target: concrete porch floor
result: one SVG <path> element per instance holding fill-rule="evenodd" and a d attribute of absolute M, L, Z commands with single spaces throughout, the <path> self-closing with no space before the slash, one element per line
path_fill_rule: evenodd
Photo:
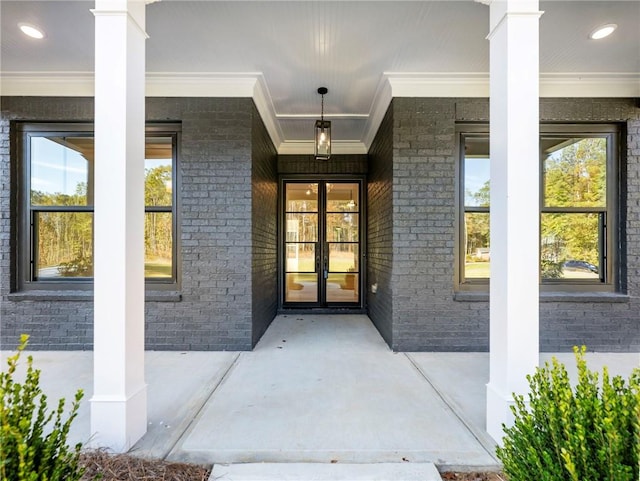
<path fill-rule="evenodd" d="M 498 469 L 498 463 L 493 454 L 494 443 L 484 431 L 485 385 L 488 381 L 488 353 L 393 353 L 385 344 L 366 315 L 279 315 L 253 352 L 146 352 L 146 378 L 148 385 L 148 432 L 132 450 L 136 455 L 215 464 L 268 462 L 273 463 L 432 463 L 447 469 Z M 42 369 L 41 384 L 53 407 L 60 396 L 71 400 L 78 387 L 86 392 L 71 434 L 71 442 L 86 442 L 90 439 L 89 402 L 92 392 L 92 352 L 32 352 L 36 368 Z M 587 358 L 590 367 L 596 371 L 606 364 L 612 373 L 628 376 L 632 369 L 640 364 L 640 354 L 590 353 Z M 557 354 L 570 370 L 573 365 L 572 354 Z M 550 358 L 552 354 L 541 354 L 541 363 Z M 2 352 L 3 367 L 8 353 Z"/>

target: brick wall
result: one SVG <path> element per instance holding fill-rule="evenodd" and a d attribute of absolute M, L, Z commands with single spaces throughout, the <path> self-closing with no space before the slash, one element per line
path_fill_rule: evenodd
<path fill-rule="evenodd" d="M 456 157 L 455 121 L 488 121 L 489 104 L 487 99 L 431 99 L 397 98 L 392 103 L 394 123 L 393 165 L 394 170 L 393 197 L 393 349 L 398 350 L 457 351 L 488 350 L 489 311 L 487 301 L 454 301 L 454 289 Z M 640 349 L 639 293 L 640 285 L 640 231 L 637 226 L 640 216 L 640 165 L 638 128 L 640 111 L 631 99 L 542 99 L 540 112 L 542 121 L 627 121 L 626 181 L 621 188 L 628 194 L 622 213 L 622 257 L 626 256 L 628 297 L 621 302 L 604 301 L 593 296 L 578 301 L 573 297 L 561 302 L 558 297 L 543 296 L 540 311 L 541 350 L 546 351 L 564 351 L 576 344 L 586 344 L 591 350 L 626 351 Z"/>
<path fill-rule="evenodd" d="M 277 156 L 277 171 L 275 153 L 251 99 L 214 99 L 156 98 L 147 100 L 147 116 L 150 121 L 181 121 L 182 127 L 179 163 L 180 187 L 178 208 L 180 225 L 181 302 L 146 302 L 147 349 L 249 350 L 268 326 L 276 310 L 277 189 L 276 174 L 368 174 L 368 305 L 371 319 L 395 350 L 464 351 L 488 350 L 488 302 L 481 297 L 474 302 L 454 300 L 456 153 L 455 122 L 460 121 L 488 121 L 489 108 L 487 99 L 394 99 L 367 156 L 333 156 L 329 162 L 317 162 L 310 156 Z M 541 119 L 551 121 L 621 121 L 627 123 L 622 188 L 625 195 L 621 210 L 623 273 L 628 296 L 619 303 L 588 298 L 581 302 L 544 296 L 541 305 L 541 350 L 568 350 L 573 344 L 585 344 L 592 350 L 630 351 L 640 349 L 640 148 L 640 110 L 631 99 L 542 99 Z M 16 237 L 14 190 L 9 182 L 16 169 L 10 138 L 12 120 L 47 121 L 90 121 L 93 116 L 93 100 L 86 98 L 2 98 L 0 108 L 0 305 L 2 347 L 12 347 L 22 331 L 32 335 L 31 347 L 45 349 L 89 349 L 92 345 L 93 314 L 91 296 L 58 294 L 18 298 L 11 290 L 15 279 L 12 244 Z M 378 284 L 377 294 L 371 294 L 370 284 Z"/>
<path fill-rule="evenodd" d="M 15 250 L 10 245 L 16 241 L 16 220 L 13 214 L 17 208 L 15 183 L 9 181 L 11 172 L 16 179 L 17 169 L 15 158 L 15 138 L 11 129 L 11 121 L 25 119 L 36 121 L 65 120 L 72 121 L 90 121 L 93 117 L 93 99 L 85 98 L 78 98 L 71 100 L 67 98 L 15 98 L 1 97 L 0 102 L 0 149 L 0 181 L 2 185 L 0 196 L 0 221 L 1 225 L 0 254 L 2 261 L 2 268 L 0 272 L 0 343 L 3 349 L 14 347 L 21 333 L 30 334 L 30 349 L 86 349 L 92 345 L 93 327 L 92 297 L 84 297 L 88 300 L 65 300 L 57 301 L 54 296 L 39 300 L 27 300 L 16 302 L 9 300 L 9 294 L 15 286 Z"/>
<path fill-rule="evenodd" d="M 387 343 L 393 345 L 394 336 L 392 283 L 393 247 L 393 225 L 394 221 L 393 210 L 393 129 L 394 123 L 393 106 L 390 106 L 382 122 L 369 151 L 369 172 L 367 190 L 368 203 L 367 212 L 368 245 L 367 268 L 367 302 L 369 316 Z M 371 285 L 376 285 L 377 289 L 376 293 L 371 292 Z"/>
<path fill-rule="evenodd" d="M 323 161 L 315 160 L 314 155 L 278 155 L 278 174 L 366 174 L 368 166 L 367 155 L 353 155 L 333 154 L 328 161 Z"/>
<path fill-rule="evenodd" d="M 260 117 L 254 106 L 252 114 L 253 119 L 252 128 L 252 271 L 252 315 L 253 327 L 252 342 L 254 346 L 266 330 L 277 313 L 278 303 L 277 281 L 278 267 L 277 247 L 278 243 L 277 220 L 278 196 L 277 153 Z"/>
<path fill-rule="evenodd" d="M 269 148 L 255 123 L 255 108 L 251 99 L 152 98 L 147 100 L 147 120 L 152 121 L 182 121 L 179 163 L 180 187 L 178 208 L 181 272 L 181 302 L 147 301 L 146 306 L 146 349 L 239 350 L 251 349 L 254 339 L 253 325 L 252 274 L 257 271 L 257 283 L 263 283 L 269 274 L 264 268 L 266 261 L 262 258 L 263 270 L 253 268 L 252 249 L 265 240 L 252 236 L 252 198 L 254 194 L 252 155 L 260 153 L 259 166 L 267 162 L 263 156 Z M 16 300 L 10 293 L 11 273 L 3 268 L 0 278 L 0 294 L 2 298 L 2 346 L 13 345 L 21 332 L 31 333 L 31 347 L 51 349 L 90 349 L 92 345 L 92 327 L 93 319 L 91 297 L 79 302 L 78 297 L 50 296 L 28 300 Z M 3 188 L 0 209 L 2 217 L 0 247 L 3 263 L 9 262 L 11 238 L 15 238 L 15 226 L 10 226 L 8 175 L 13 161 L 6 150 L 9 120 L 50 121 L 90 121 L 93 116 L 93 99 L 69 98 L 6 98 L 2 100 L 0 127 L 2 131 L 1 169 Z M 269 312 L 256 315 L 262 323 L 267 322 Z M 271 175 L 262 167 L 258 167 L 256 176 Z M 261 147 L 252 151 L 252 142 L 261 139 Z"/>

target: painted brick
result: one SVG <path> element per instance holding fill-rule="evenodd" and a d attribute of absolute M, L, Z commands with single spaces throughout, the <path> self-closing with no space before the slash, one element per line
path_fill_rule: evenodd
<path fill-rule="evenodd" d="M 394 245 L 397 241 L 394 237 L 394 203 L 393 166 L 394 100 L 388 110 L 380 126 L 369 152 L 369 173 L 367 191 L 368 196 L 367 217 L 368 239 L 367 272 L 367 302 L 369 316 L 387 343 L 392 346 L 394 341 L 393 318 L 393 306 L 398 300 L 393 297 L 392 277 L 394 257 Z M 378 288 L 376 294 L 371 291 L 372 284 Z"/>
<path fill-rule="evenodd" d="M 421 351 L 488 351 L 489 311 L 488 302 L 454 302 L 455 165 L 455 122 L 460 121 L 488 121 L 489 104 L 487 99 L 427 99 L 395 98 L 392 104 L 393 131 L 381 128 L 378 135 L 393 143 L 393 158 L 386 161 L 393 163 L 393 220 L 390 226 L 393 241 L 391 278 L 392 296 L 392 346 L 394 350 Z M 630 294 L 627 302 L 542 302 L 540 309 L 540 346 L 542 351 L 566 351 L 576 344 L 586 344 L 591 350 L 632 351 L 640 349 L 639 295 L 640 291 L 640 230 L 636 225 L 640 217 L 640 157 L 637 151 L 640 128 L 638 120 L 640 112 L 631 99 L 542 99 L 540 104 L 541 120 L 546 121 L 613 121 L 626 123 L 626 183 L 621 187 L 627 193 L 621 209 L 622 265 L 627 268 L 623 273 L 623 288 Z M 370 179 L 379 172 L 371 159 Z M 386 141 L 377 137 L 373 147 Z M 370 304 L 370 316 L 374 318 L 374 309 Z"/>
<path fill-rule="evenodd" d="M 275 212 L 276 200 L 275 148 L 271 144 L 251 99 L 147 98 L 146 114 L 149 121 L 182 121 L 179 167 L 181 185 L 178 203 L 179 234 L 181 241 L 181 302 L 147 301 L 145 305 L 146 348 L 180 350 L 249 350 L 275 315 L 275 225 L 253 225 L 252 219 L 262 218 L 265 213 L 253 211 L 267 205 L 270 213 Z M 31 335 L 30 347 L 34 349 L 88 349 L 92 348 L 93 326 L 93 302 L 51 299 L 16 301 L 9 293 L 16 288 L 14 269 L 3 269 L 0 278 L 2 347 L 14 345 L 20 333 L 27 332 Z M 0 110 L 1 148 L 0 178 L 5 186 L 15 170 L 15 160 L 7 150 L 11 121 L 91 121 L 93 117 L 93 98 L 14 98 L 2 97 Z M 0 221 L 2 232 L 9 232 L 15 238 L 15 217 L 3 215 Z M 0 212 L 5 213 L 15 209 L 14 198 L 4 194 L 0 199 Z M 12 251 L 9 239 L 0 236 L 0 251 L 5 260 Z M 256 303 L 252 301 L 254 287 L 258 285 L 262 295 Z M 264 180 L 269 192 L 258 191 Z"/>

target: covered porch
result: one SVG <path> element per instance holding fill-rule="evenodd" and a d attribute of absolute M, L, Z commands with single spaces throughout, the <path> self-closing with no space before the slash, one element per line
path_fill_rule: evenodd
<path fill-rule="evenodd" d="M 485 385 L 489 379 L 489 353 L 393 353 L 365 315 L 279 315 L 252 352 L 174 352 L 148 351 L 145 355 L 145 369 L 149 392 L 147 433 L 130 449 L 134 455 L 219 465 L 213 473 L 224 474 L 232 463 L 433 463 L 441 470 L 499 469 L 499 464 L 494 456 L 494 442 L 486 433 L 485 408 Z M 91 436 L 89 400 L 92 393 L 92 352 L 33 352 L 35 366 L 42 369 L 42 387 L 52 400 L 61 397 L 71 398 L 77 388 L 85 389 L 85 397 L 70 437 L 70 442 L 87 442 Z M 593 371 L 607 365 L 611 373 L 626 376 L 640 363 L 639 353 L 588 353 L 587 360 Z M 571 353 L 554 354 L 566 365 L 571 376 L 575 368 Z M 552 353 L 540 354 L 540 362 L 550 360 Z"/>

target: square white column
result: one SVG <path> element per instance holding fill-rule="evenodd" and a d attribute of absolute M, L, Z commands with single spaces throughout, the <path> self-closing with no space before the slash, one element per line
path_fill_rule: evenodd
<path fill-rule="evenodd" d="M 490 121 L 491 192 L 490 227 L 491 261 L 490 292 L 490 381 L 487 387 L 487 432 L 499 443 L 503 437 L 502 423 L 511 424 L 513 419 L 509 407 L 513 402 L 513 394 L 525 394 L 528 390 L 526 375 L 534 372 L 538 363 L 539 341 L 539 77 L 539 13 L 537 0 L 492 0 L 490 4 Z"/>
<path fill-rule="evenodd" d="M 94 276 L 94 394 L 91 400 L 91 420 L 92 446 L 107 447 L 117 452 L 125 452 L 146 433 L 147 415 L 146 385 L 144 379 L 144 191 L 145 105 L 145 1 L 117 0 L 97 0 L 95 11 L 95 127 Z"/>

